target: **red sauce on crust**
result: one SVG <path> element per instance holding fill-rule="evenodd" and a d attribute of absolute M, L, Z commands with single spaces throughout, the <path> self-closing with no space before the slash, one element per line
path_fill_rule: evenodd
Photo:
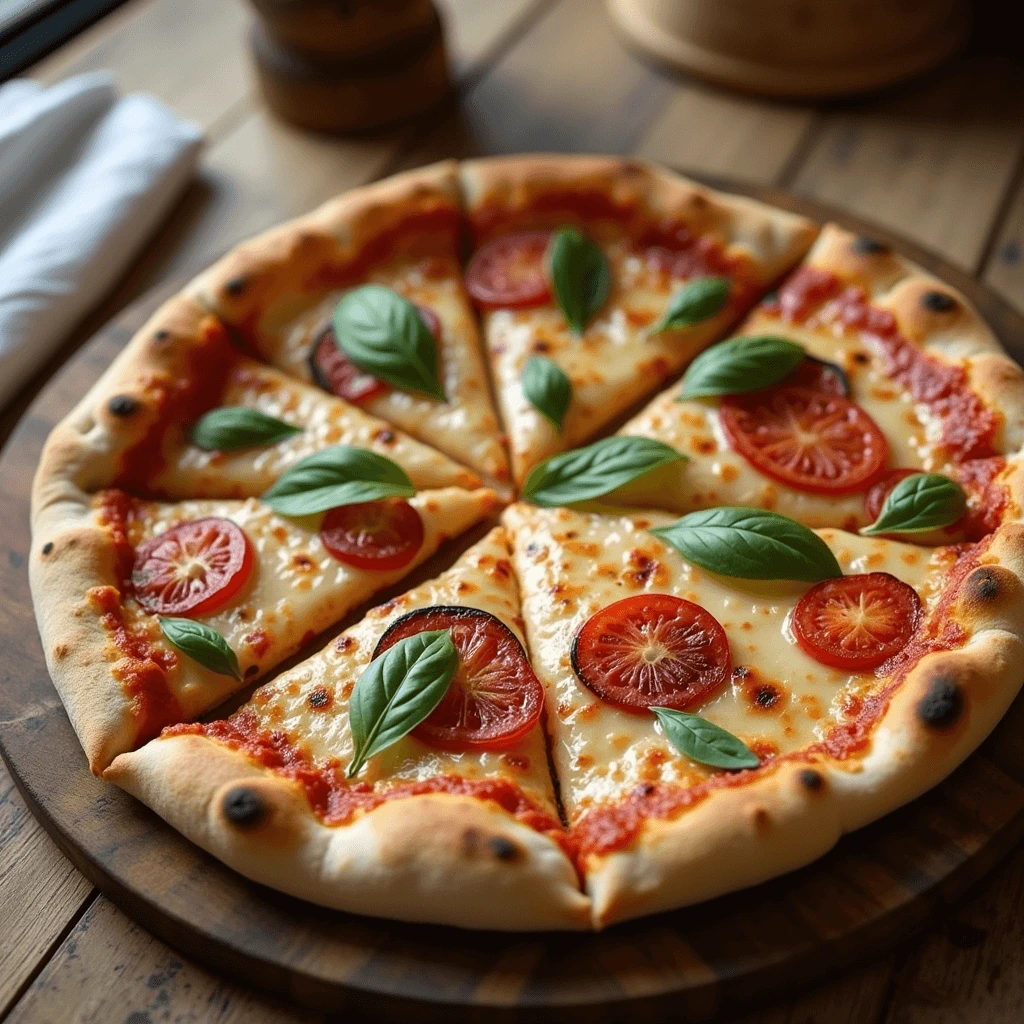
<path fill-rule="evenodd" d="M 124 621 L 121 592 L 112 586 L 99 586 L 88 590 L 88 599 L 99 615 L 102 626 L 122 656 L 111 668 L 112 675 L 120 682 L 131 702 L 131 710 L 137 726 L 136 745 L 154 738 L 165 726 L 182 720 L 182 709 L 168 685 L 167 673 L 178 664 L 178 656 L 169 649 L 153 644 L 148 636 L 131 630 Z"/>
<path fill-rule="evenodd" d="M 129 536 L 129 525 L 136 513 L 136 500 L 120 489 L 112 488 L 101 493 L 97 515 L 99 524 L 107 529 L 111 537 L 114 549 L 117 575 L 122 587 L 131 576 L 134 560 L 134 548 Z"/>
<path fill-rule="evenodd" d="M 962 527 L 967 540 L 976 541 L 994 532 L 1003 521 L 1009 501 L 1008 489 L 997 479 L 1006 467 L 1006 460 L 996 457 L 969 460 L 957 467 L 957 479 L 968 496 L 968 510 L 962 521 L 953 527 Z"/>
<path fill-rule="evenodd" d="M 205 724 L 200 723 L 176 725 L 164 730 L 163 736 L 203 735 L 242 752 L 264 767 L 295 782 L 303 789 L 312 810 L 327 826 L 348 824 L 357 814 L 370 811 L 387 801 L 434 793 L 468 796 L 493 803 L 525 825 L 553 839 L 572 857 L 573 850 L 563 826 L 539 807 L 512 782 L 499 779 L 469 779 L 451 775 L 438 776 L 419 782 L 402 783 L 380 790 L 364 782 L 348 782 L 341 766 L 335 762 L 317 766 L 306 752 L 292 744 L 285 731 L 261 729 L 255 714 L 244 710 L 228 719 Z"/>
<path fill-rule="evenodd" d="M 942 424 L 942 444 L 954 462 L 990 457 L 996 454 L 993 445 L 1001 418 L 969 387 L 966 372 L 959 366 L 947 364 L 923 351 L 900 333 L 896 319 L 891 312 L 871 305 L 863 289 L 855 286 L 845 287 L 837 276 L 815 268 L 803 267 L 789 278 L 772 301 L 762 307 L 765 312 L 779 316 L 791 323 L 802 323 L 810 327 L 829 327 L 856 334 L 874 343 L 886 360 L 887 373 L 908 390 L 916 402 L 926 405 Z"/>

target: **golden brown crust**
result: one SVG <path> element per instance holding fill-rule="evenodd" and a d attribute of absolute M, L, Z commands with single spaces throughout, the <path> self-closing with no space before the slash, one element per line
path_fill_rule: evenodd
<path fill-rule="evenodd" d="M 184 835 L 247 877 L 307 900 L 346 911 L 405 920 L 514 931 L 585 928 L 589 922 L 589 901 L 580 891 L 572 864 L 553 839 L 526 826 L 494 804 L 463 796 L 431 794 L 388 801 L 342 826 L 326 826 L 312 812 L 300 788 L 217 741 L 188 735 L 157 739 L 137 751 L 119 756 L 103 775 L 147 804 Z"/>

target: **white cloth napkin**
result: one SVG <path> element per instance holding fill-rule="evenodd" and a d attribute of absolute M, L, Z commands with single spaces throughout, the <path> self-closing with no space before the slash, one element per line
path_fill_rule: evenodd
<path fill-rule="evenodd" d="M 192 176 L 201 142 L 200 128 L 178 117 L 152 97 L 136 94 L 119 99 L 109 75 L 99 72 L 80 76 L 48 88 L 27 80 L 14 80 L 0 87 L 0 407 L 7 402 L 56 349 L 79 320 L 114 284 Z"/>

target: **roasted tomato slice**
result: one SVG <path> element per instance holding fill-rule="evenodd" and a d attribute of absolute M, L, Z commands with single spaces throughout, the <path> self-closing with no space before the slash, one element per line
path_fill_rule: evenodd
<path fill-rule="evenodd" d="M 448 750 L 503 748 L 519 740 L 532 730 L 540 718 L 543 707 L 543 690 L 519 641 L 509 628 L 493 615 L 478 609 L 459 606 L 442 606 L 418 609 L 399 618 L 385 631 L 374 652 L 374 659 L 399 640 L 424 631 L 447 629 L 459 654 L 459 667 L 446 694 L 431 714 L 414 730 L 413 735 L 432 746 Z"/>
<path fill-rule="evenodd" d="M 479 304 L 490 307 L 524 308 L 542 305 L 552 300 L 547 271 L 547 250 L 552 236 L 546 231 L 528 231 L 501 235 L 482 246 L 471 259 L 466 272 L 466 288 L 472 298 Z"/>
<path fill-rule="evenodd" d="M 920 599 L 914 589 L 888 573 L 877 572 L 831 579 L 815 585 L 801 598 L 793 613 L 792 626 L 798 645 L 811 657 L 827 666 L 854 671 L 870 670 L 877 667 L 903 649 L 916 631 L 923 613 Z"/>
<path fill-rule="evenodd" d="M 837 364 L 808 355 L 785 380 L 786 385 L 795 385 L 807 387 L 846 398 L 850 398 L 851 390 L 849 380 L 844 370 Z"/>
<path fill-rule="evenodd" d="M 766 391 L 723 398 L 719 410 L 720 422 L 730 446 L 762 473 L 794 489 L 815 494 L 839 495 L 863 491 L 871 485 L 882 471 L 888 457 L 888 445 L 879 427 L 862 408 L 841 396 L 817 389 L 795 385 L 783 385 Z"/>
<path fill-rule="evenodd" d="M 389 386 L 377 377 L 358 368 L 337 345 L 333 328 L 328 325 L 314 341 L 310 354 L 309 363 L 311 373 L 316 383 L 325 390 L 353 404 L 364 404 L 386 393 Z"/>
<path fill-rule="evenodd" d="M 874 523 L 880 514 L 886 499 L 895 486 L 902 480 L 921 471 L 920 470 L 906 469 L 895 469 L 887 472 L 872 485 L 865 495 L 864 504 L 865 514 L 869 522 Z"/>
<path fill-rule="evenodd" d="M 392 498 L 337 507 L 327 512 L 322 522 L 320 534 L 324 547 L 337 560 L 360 569 L 387 571 L 403 568 L 411 562 L 421 548 L 424 538 L 423 523 L 417 511 L 404 499 Z"/>
<path fill-rule="evenodd" d="M 570 647 L 573 670 L 584 685 L 602 699 L 625 710 L 638 713 L 657 705 L 687 712 L 711 698 L 731 676 L 731 660 L 727 636 L 713 615 L 691 602 L 666 594 L 643 594 L 619 600 L 595 614 L 577 630 Z"/>
<path fill-rule="evenodd" d="M 216 517 L 206 517 L 173 527 L 140 545 L 136 551 L 131 579 L 134 594 L 140 605 L 151 614 L 174 616 L 198 616 L 212 613 L 226 606 L 245 585 L 251 575 L 254 558 L 252 548 L 244 531 L 232 521 Z"/>

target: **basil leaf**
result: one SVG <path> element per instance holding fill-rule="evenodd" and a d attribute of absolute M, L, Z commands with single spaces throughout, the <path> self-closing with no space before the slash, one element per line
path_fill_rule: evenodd
<path fill-rule="evenodd" d="M 349 292 L 339 301 L 332 319 L 336 343 L 356 366 L 401 390 L 425 395 L 443 402 L 447 399 L 437 376 L 437 355 L 435 339 L 413 304 L 386 287 L 375 285 L 364 285 Z"/>
<path fill-rule="evenodd" d="M 859 531 L 866 535 L 885 533 L 910 533 L 934 530 L 957 522 L 967 511 L 966 496 L 961 486 L 948 477 L 940 474 L 921 473 L 909 476 L 898 482 L 888 494 L 877 521 Z"/>
<path fill-rule="evenodd" d="M 166 640 L 175 647 L 207 669 L 218 674 L 230 676 L 237 680 L 243 681 L 236 655 L 222 635 L 207 625 L 188 618 L 158 617 L 158 624 Z"/>
<path fill-rule="evenodd" d="M 287 470 L 262 497 L 263 502 L 284 516 L 305 516 L 340 506 L 378 500 L 389 497 L 411 497 L 417 492 L 408 476 L 400 466 L 383 456 L 364 449 L 340 445 L 323 449 L 306 457 Z"/>
<path fill-rule="evenodd" d="M 459 654 L 446 629 L 422 632 L 402 639 L 369 665 L 355 684 L 349 706 L 349 717 L 354 746 L 353 759 L 347 771 L 347 778 L 354 778 L 368 759 L 403 738 L 432 712 L 444 696 L 459 664 Z"/>
<path fill-rule="evenodd" d="M 583 333 L 589 321 L 605 302 L 610 286 L 610 272 L 606 258 L 598 246 L 584 234 L 574 228 L 563 228 L 555 236 L 550 247 L 550 273 L 554 295 L 572 331 L 579 336 Z"/>
<path fill-rule="evenodd" d="M 301 432 L 301 428 L 284 422 L 259 410 L 240 406 L 231 406 L 214 409 L 195 422 L 190 431 L 190 438 L 197 447 L 209 451 L 231 451 L 261 445 L 268 445 Z"/>
<path fill-rule="evenodd" d="M 699 763 L 725 769 L 750 769 L 760 767 L 760 759 L 739 738 L 702 717 L 663 707 L 654 706 L 649 709 L 657 716 L 666 736 L 676 749 Z"/>
<path fill-rule="evenodd" d="M 522 489 L 522 498 L 546 508 L 586 501 L 605 495 L 658 468 L 687 457 L 664 443 L 643 437 L 612 436 L 588 446 L 554 456 L 537 465 L 529 474 Z"/>
<path fill-rule="evenodd" d="M 686 282 L 674 295 L 661 319 L 648 332 L 652 334 L 689 327 L 717 315 L 725 306 L 728 300 L 731 288 L 730 279 L 723 277 L 705 277 Z"/>
<path fill-rule="evenodd" d="M 535 355 L 528 362 L 523 372 L 522 383 L 524 393 L 533 406 L 560 431 L 571 400 L 572 389 L 570 380 L 561 368 L 551 360 Z"/>
<path fill-rule="evenodd" d="M 802 346 L 786 339 L 770 335 L 734 337 L 708 348 L 695 358 L 686 372 L 678 400 L 718 395 L 744 393 L 769 387 L 783 380 L 804 358 L 806 353 Z"/>
<path fill-rule="evenodd" d="M 712 572 L 733 577 L 760 580 L 792 580 L 815 582 L 844 575 L 836 559 L 824 541 L 808 528 L 793 520 L 775 513 L 759 509 L 742 507 L 720 507 L 687 514 L 672 524 L 650 530 L 677 550 L 689 561 Z"/>

